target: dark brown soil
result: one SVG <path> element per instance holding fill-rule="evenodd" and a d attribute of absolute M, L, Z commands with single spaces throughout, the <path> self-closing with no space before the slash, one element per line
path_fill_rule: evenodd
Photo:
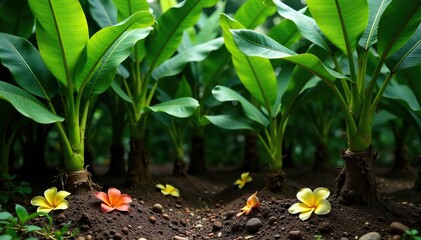
<path fill-rule="evenodd" d="M 124 185 L 109 185 L 116 181 L 121 183 L 123 179 L 111 179 L 104 177 L 97 177 L 93 179 L 103 186 L 104 192 L 110 187 L 116 187 L 133 198 L 129 213 L 115 211 L 105 214 L 100 211 L 100 201 L 92 195 L 71 195 L 67 198 L 70 205 L 67 210 L 53 212 L 55 216 L 62 214 L 58 219 L 62 222 L 72 221 L 71 228 L 80 228 L 79 239 L 146 239 L 151 240 L 172 239 L 176 236 L 192 239 L 288 239 L 291 231 L 299 230 L 303 239 L 315 239 L 314 235 L 320 235 L 325 239 L 339 239 L 343 238 L 356 239 L 369 232 L 378 232 L 384 240 L 391 238 L 395 235 L 389 232 L 390 223 L 397 221 L 411 228 L 421 229 L 421 194 L 410 191 L 416 175 L 412 172 L 404 175 L 378 172 L 379 189 L 385 205 L 367 206 L 356 205 L 348 206 L 341 205 L 331 196 L 327 199 L 331 202 L 332 210 L 328 215 L 322 216 L 312 215 L 308 221 L 301 221 L 297 215 L 288 214 L 288 207 L 297 200 L 294 195 L 301 187 L 328 187 L 333 195 L 337 170 L 325 173 L 319 173 L 308 170 L 286 170 L 288 182 L 287 191 L 281 195 L 265 190 L 265 178 L 263 174 L 251 173 L 254 180 L 240 190 L 231 184 L 242 174 L 235 169 L 213 170 L 196 177 L 172 177 L 168 169 L 163 172 L 153 170 L 156 183 L 170 183 L 180 190 L 180 198 L 162 195 L 158 189 L 153 186 L 144 186 L 136 189 L 124 187 Z M 260 208 L 254 209 L 250 215 L 238 217 L 234 216 L 245 205 L 247 197 L 259 190 Z M 256 232 L 249 232 L 245 225 L 250 218 L 259 218 L 264 225 Z M 163 214 L 152 212 L 152 206 L 159 202 L 163 207 Z"/>

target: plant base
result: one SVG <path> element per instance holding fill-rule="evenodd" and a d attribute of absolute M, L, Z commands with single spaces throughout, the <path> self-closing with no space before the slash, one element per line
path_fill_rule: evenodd
<path fill-rule="evenodd" d="M 101 188 L 98 184 L 94 183 L 91 179 L 91 173 L 85 169 L 84 170 L 76 171 L 61 172 L 57 177 L 56 179 L 60 181 L 63 188 L 64 189 L 74 194 L 83 194 L 88 193 L 92 191 L 97 191 L 101 189 Z"/>
<path fill-rule="evenodd" d="M 377 190 L 377 186 L 374 174 L 372 173 L 373 164 L 376 158 L 376 154 L 370 148 L 368 151 L 360 152 L 352 152 L 348 150 L 343 151 L 341 155 L 345 162 L 345 165 L 339 174 L 336 180 L 336 184 L 337 188 L 335 193 L 336 199 L 337 197 L 342 204 L 349 205 L 353 204 L 370 205 L 380 201 Z"/>
<path fill-rule="evenodd" d="M 128 174 L 127 183 L 131 186 L 137 187 L 143 185 L 149 184 L 153 184 L 153 180 L 151 175 L 149 171 L 149 164 L 147 152 L 146 148 L 145 143 L 142 139 L 130 139 L 130 150 L 128 158 Z"/>
<path fill-rule="evenodd" d="M 280 170 L 276 171 L 270 171 L 266 174 L 267 180 L 267 187 L 270 191 L 277 192 L 284 192 L 285 188 L 286 180 L 286 174 L 283 170 Z"/>
<path fill-rule="evenodd" d="M 181 177 L 185 177 L 187 176 L 186 165 L 183 159 L 175 158 L 173 166 L 173 175 L 176 176 Z"/>

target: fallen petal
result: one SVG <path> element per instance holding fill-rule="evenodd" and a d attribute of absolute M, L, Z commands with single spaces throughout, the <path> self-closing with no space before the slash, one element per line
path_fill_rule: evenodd
<path fill-rule="evenodd" d="M 304 212 L 310 211 L 313 208 L 311 208 L 305 204 L 301 203 L 295 203 L 289 207 L 288 211 L 292 214 L 294 214 Z"/>
<path fill-rule="evenodd" d="M 306 219 L 310 218 L 311 214 L 313 213 L 314 209 L 309 210 L 311 211 L 307 211 L 300 213 L 299 218 L 303 221 L 308 220 Z"/>
<path fill-rule="evenodd" d="M 37 208 L 37 212 L 39 213 L 43 212 L 41 213 L 47 213 L 51 212 L 52 208 L 50 207 L 41 206 Z"/>
<path fill-rule="evenodd" d="M 107 213 L 114 210 L 116 208 L 112 207 L 111 207 L 105 204 L 106 203 L 101 203 L 101 210 L 103 213 Z"/>
<path fill-rule="evenodd" d="M 121 211 L 129 211 L 130 206 L 127 204 L 121 204 L 117 206 L 116 205 L 115 209 Z"/>
<path fill-rule="evenodd" d="M 45 189 L 44 195 L 50 206 L 54 206 L 54 204 L 57 192 L 57 188 L 56 187 L 52 187 L 50 188 L 46 190 Z"/>
<path fill-rule="evenodd" d="M 320 199 L 316 204 L 316 206 L 315 213 L 319 215 L 323 215 L 328 214 L 331 210 L 331 204 L 325 199 Z"/>
<path fill-rule="evenodd" d="M 320 199 L 327 199 L 329 197 L 330 193 L 330 192 L 327 188 L 321 187 L 317 188 L 313 191 L 314 198 L 316 199 L 316 201 Z"/>
<path fill-rule="evenodd" d="M 115 188 L 109 188 L 108 190 L 108 194 L 109 202 L 111 206 L 115 206 L 119 201 L 121 195 L 121 191 Z"/>
<path fill-rule="evenodd" d="M 98 192 L 94 194 L 95 196 L 106 204 L 109 205 L 111 205 L 107 194 L 104 192 Z"/>
<path fill-rule="evenodd" d="M 160 189 L 165 190 L 165 187 L 161 184 L 156 184 L 156 187 Z"/>
<path fill-rule="evenodd" d="M 301 188 L 297 194 L 297 199 L 308 206 L 314 206 L 315 204 L 314 194 L 310 188 Z"/>
<path fill-rule="evenodd" d="M 47 200 L 46 199 L 46 198 L 39 196 L 37 196 L 31 199 L 31 204 L 34 206 L 39 206 L 50 207 L 51 209 L 51 206 Z"/>
<path fill-rule="evenodd" d="M 62 200 L 57 202 L 55 208 L 54 206 L 54 210 L 58 209 L 63 210 L 68 208 L 69 204 L 67 200 L 61 199 Z"/>

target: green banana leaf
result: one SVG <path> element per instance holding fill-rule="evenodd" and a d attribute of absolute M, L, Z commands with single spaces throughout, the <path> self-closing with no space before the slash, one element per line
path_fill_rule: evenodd
<path fill-rule="evenodd" d="M 252 30 L 231 30 L 235 43 L 242 52 L 248 56 L 255 56 L 273 59 L 283 59 L 298 65 L 304 68 L 308 71 L 324 80 L 333 81 L 339 78 L 347 78 L 347 77 L 326 67 L 317 56 L 307 53 L 301 54 L 297 54 L 278 43 L 265 35 Z"/>
<path fill-rule="evenodd" d="M 414 95 L 417 99 L 418 102 L 421 106 L 421 86 L 420 82 L 421 70 L 421 65 L 419 65 L 411 68 L 405 69 L 398 71 L 395 75 L 396 79 L 398 79 L 401 84 L 405 84 L 413 91 Z"/>
<path fill-rule="evenodd" d="M 232 56 L 233 64 L 242 83 L 255 99 L 259 100 L 259 103 L 266 107 L 272 107 L 276 100 L 277 96 L 277 82 L 274 70 L 269 60 L 263 58 L 249 57 L 243 54 L 237 47 L 234 42 L 233 36 L 230 31 L 233 29 L 243 29 L 244 27 L 238 22 L 224 14 L 220 17 L 220 24 L 223 30 L 223 34 L 225 45 Z"/>
<path fill-rule="evenodd" d="M 158 20 L 159 28 L 157 35 L 153 38 L 147 38 L 146 45 L 147 52 L 146 59 L 150 69 L 154 69 L 174 54 L 182 39 L 183 31 L 192 26 L 197 22 L 203 8 L 210 7 L 216 4 L 219 0 L 191 0 L 185 1 L 166 11 Z"/>
<path fill-rule="evenodd" d="M 410 109 L 415 112 L 415 111 L 419 111 L 421 110 L 421 106 L 414 94 L 414 92 L 407 86 L 402 84 L 398 84 L 394 81 L 392 81 L 389 85 L 384 94 L 384 97 L 389 99 L 393 99 L 405 102 L 409 108 Z"/>
<path fill-rule="evenodd" d="M 29 38 L 33 34 L 34 28 L 34 17 L 29 7 L 27 0 L 14 0 L 12 1 L 1 1 L 0 8 L 0 32 L 6 33 L 18 36 L 25 38 Z"/>
<path fill-rule="evenodd" d="M 369 17 L 367 0 L 343 0 L 339 1 L 335 0 L 326 0 L 322 2 L 315 0 L 306 0 L 310 11 L 317 24 L 329 40 L 332 43 L 347 55 L 352 55 L 357 45 L 359 38 L 364 32 L 367 26 Z"/>
<path fill-rule="evenodd" d="M 90 80 L 98 67 L 101 65 L 101 61 L 104 61 L 103 57 L 108 58 L 117 56 L 118 58 L 121 53 L 117 54 L 113 54 L 114 49 L 115 51 L 120 46 L 134 45 L 131 42 L 125 43 L 121 41 L 135 33 L 139 40 L 147 36 L 151 30 L 149 26 L 153 25 L 154 21 L 153 16 L 148 12 L 137 12 L 124 21 L 113 26 L 107 27 L 102 29 L 92 36 L 88 43 L 84 52 L 84 56 L 86 56 L 86 63 L 80 62 L 83 64 L 83 68 L 78 73 L 76 83 L 77 90 L 79 91 L 81 87 L 87 84 Z M 128 35 L 127 31 L 140 28 L 145 30 L 132 32 Z M 101 83 L 95 82 L 97 84 Z"/>
<path fill-rule="evenodd" d="M 378 28 L 378 39 L 377 48 L 379 55 L 386 57 L 390 56 L 403 46 L 404 46 L 419 26 L 421 19 L 421 1 L 417 0 L 407 0 L 403 3 L 402 1 L 392 1 L 385 10 L 380 20 Z"/>
<path fill-rule="evenodd" d="M 50 101 L 51 97 L 53 97 L 57 90 L 57 83 L 45 65 L 39 53 L 36 49 L 30 42 L 23 38 L 16 36 L 3 33 L 0 33 L 0 60 L 3 65 L 9 69 L 15 80 L 20 87 L 32 94 Z"/>
<path fill-rule="evenodd" d="M 247 118 L 256 122 L 263 126 L 268 126 L 269 122 L 266 116 L 262 114 L 262 112 L 257 109 L 254 105 L 238 93 L 230 88 L 218 85 L 212 91 L 212 93 L 215 98 L 216 99 L 221 102 L 234 101 L 238 101 L 241 105 Z"/>
<path fill-rule="evenodd" d="M 161 8 L 162 13 L 166 12 L 167 10 L 171 8 L 177 4 L 177 0 L 162 0 L 158 1 L 160 2 L 159 4 Z"/>
<path fill-rule="evenodd" d="M 191 89 L 190 85 L 185 77 L 183 76 L 178 86 L 177 90 L 175 94 L 175 98 L 189 97 L 193 97 L 192 89 Z"/>
<path fill-rule="evenodd" d="M 111 84 L 111 87 L 116 94 L 124 100 L 129 103 L 133 103 L 133 101 L 126 93 L 116 82 L 117 81 L 113 81 Z"/>
<path fill-rule="evenodd" d="M 366 29 L 361 38 L 360 39 L 358 44 L 366 50 L 367 50 L 373 45 L 377 42 L 377 37 L 378 27 L 379 21 L 384 11 L 389 4 L 392 0 L 368 0 L 369 16 L 368 24 Z"/>
<path fill-rule="evenodd" d="M 421 24 L 414 34 L 405 45 L 386 60 L 386 65 L 392 73 L 396 72 L 396 71 L 412 67 L 421 64 Z"/>
<path fill-rule="evenodd" d="M 89 7 L 90 13 L 92 17 L 98 25 L 101 28 L 103 28 L 113 25 L 117 24 L 117 12 L 112 0 L 89 0 Z"/>
<path fill-rule="evenodd" d="M 162 63 L 159 67 L 154 70 L 152 75 L 154 79 L 158 80 L 162 78 L 175 75 L 181 72 L 184 68 L 187 63 L 191 62 L 195 62 L 202 61 L 208 56 L 210 52 L 219 49 L 223 44 L 223 38 L 217 38 L 216 39 L 209 41 L 205 43 L 194 46 L 178 54 Z"/>
<path fill-rule="evenodd" d="M 23 115 L 39 123 L 44 124 L 48 124 L 57 122 L 61 122 L 65 119 L 48 110 L 40 101 L 33 96 L 27 92 L 17 87 L 5 82 L 0 81 L 0 97 L 11 103 L 17 111 L 18 111 Z"/>
<path fill-rule="evenodd" d="M 94 75 L 87 83 L 85 91 L 88 93 L 88 96 L 94 96 L 99 94 L 105 91 L 110 85 L 113 81 L 118 67 L 130 54 L 133 47 L 137 42 L 147 37 L 152 29 L 153 28 L 149 27 L 124 32 L 122 36 L 117 39 L 107 51 L 102 60 Z"/>
<path fill-rule="evenodd" d="M 139 11 L 149 11 L 149 5 L 147 1 L 148 0 L 113 0 L 113 2 L 117 9 L 117 21 L 120 22 L 126 19 L 130 16 Z"/>
<path fill-rule="evenodd" d="M 74 78 L 75 68 L 80 60 L 80 56 L 88 41 L 88 25 L 82 8 L 79 1 L 69 0 L 29 0 L 30 7 L 37 21 L 36 32 L 38 47 L 41 55 L 45 63 L 50 71 L 60 82 L 69 87 L 74 85 Z"/>
<path fill-rule="evenodd" d="M 236 116 L 228 115 L 215 115 L 217 116 L 204 115 L 201 121 L 201 124 L 204 125 L 208 124 L 209 122 L 218 127 L 229 130 L 249 130 L 256 131 L 251 125 L 249 120 L 247 119 Z"/>
<path fill-rule="evenodd" d="M 286 19 L 288 19 L 294 22 L 301 35 L 308 40 L 324 49 L 331 54 L 333 54 L 333 50 L 329 47 L 329 43 L 327 41 L 326 37 L 320 29 L 316 22 L 313 18 L 307 16 L 302 13 L 295 10 L 287 5 L 283 3 L 279 0 L 273 0 L 277 8 L 279 15 Z"/>
<path fill-rule="evenodd" d="M 272 6 L 265 5 L 262 0 L 248 0 L 243 4 L 242 4 L 235 14 L 233 18 L 240 22 L 243 26 L 247 26 L 248 29 L 253 29 L 265 22 L 267 18 L 271 16 L 276 12 L 276 7 Z M 255 16 L 257 17 L 250 17 Z"/>
<path fill-rule="evenodd" d="M 144 109 L 145 112 L 149 111 L 156 112 L 163 112 L 175 117 L 181 118 L 185 118 L 189 117 L 194 114 L 194 113 L 199 106 L 199 102 L 195 99 L 188 97 L 183 97 L 185 98 L 180 98 L 171 100 L 157 104 L 153 106 L 149 106 Z"/>
<path fill-rule="evenodd" d="M 291 20 L 285 19 L 279 23 L 275 26 L 268 32 L 268 36 L 270 37 L 279 43 L 290 49 L 293 49 L 296 44 L 300 41 L 301 35 L 298 30 L 295 24 Z"/>
<path fill-rule="evenodd" d="M 220 14 L 224 13 L 226 2 L 222 2 L 218 4 L 217 3 L 215 11 L 209 16 L 205 15 L 207 14 L 203 12 L 198 22 L 197 23 L 199 30 L 193 38 L 192 41 L 197 44 L 200 43 L 204 43 L 213 39 L 217 38 L 221 31 L 220 27 L 219 26 L 219 20 Z"/>

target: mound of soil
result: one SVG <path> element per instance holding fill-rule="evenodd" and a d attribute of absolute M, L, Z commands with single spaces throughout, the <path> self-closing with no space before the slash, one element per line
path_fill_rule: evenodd
<path fill-rule="evenodd" d="M 218 169 L 199 176 L 175 177 L 168 175 L 155 175 L 156 182 L 176 186 L 180 191 L 180 198 L 162 195 L 155 186 L 143 186 L 139 188 L 129 188 L 122 185 L 116 186 L 107 185 L 112 181 L 104 176 L 94 179 L 103 186 L 103 192 L 110 187 L 116 187 L 133 198 L 129 212 L 121 212 L 115 211 L 105 214 L 100 211 L 100 201 L 93 194 L 81 195 L 71 195 L 67 198 L 70 205 L 67 210 L 53 212 L 56 228 L 71 220 L 71 229 L 80 228 L 79 239 L 146 239 L 150 240 L 169 239 L 295 239 L 314 239 L 320 236 L 324 239 L 358 239 L 369 232 L 378 232 L 382 239 L 395 239 L 400 232 L 389 225 L 394 222 L 399 222 L 412 229 L 421 229 L 421 194 L 410 191 L 413 181 L 412 174 L 391 178 L 379 177 L 379 188 L 384 199 L 384 204 L 376 206 L 342 205 L 335 201 L 332 196 L 328 198 L 333 208 L 328 215 L 320 216 L 314 214 L 306 221 L 301 221 L 298 216 L 289 214 L 288 207 L 298 201 L 294 195 L 302 187 L 316 188 L 321 186 L 329 188 L 333 194 L 336 171 L 321 173 L 303 170 L 286 170 L 289 179 L 287 191 L 281 194 L 271 192 L 265 189 L 265 178 L 263 174 L 252 173 L 253 181 L 240 190 L 231 184 L 242 174 L 234 169 L 222 170 Z M 236 215 L 245 204 L 248 197 L 257 190 L 260 201 L 260 207 L 252 210 L 251 214 L 238 217 Z M 154 206 L 159 203 L 163 208 Z"/>

